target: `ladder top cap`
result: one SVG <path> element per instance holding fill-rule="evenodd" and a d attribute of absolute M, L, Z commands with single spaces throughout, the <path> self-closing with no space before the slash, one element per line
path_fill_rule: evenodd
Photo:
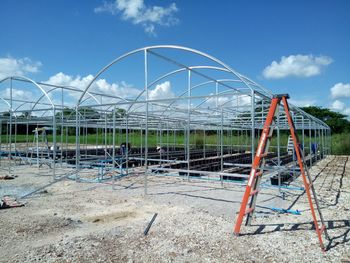
<path fill-rule="evenodd" d="M 276 94 L 272 97 L 275 98 L 283 99 L 281 98 L 285 97 L 287 99 L 291 98 L 290 97 L 289 94 Z"/>

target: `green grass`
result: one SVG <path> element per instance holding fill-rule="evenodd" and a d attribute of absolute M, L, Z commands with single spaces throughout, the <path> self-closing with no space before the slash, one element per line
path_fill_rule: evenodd
<path fill-rule="evenodd" d="M 170 145 L 185 145 L 185 136 L 182 134 L 176 134 L 175 141 L 173 133 L 169 133 L 169 136 L 164 132 L 162 137 L 158 136 L 154 133 L 150 132 L 148 138 L 148 146 L 166 145 L 168 140 Z M 350 155 L 350 133 L 343 133 L 341 134 L 336 134 L 332 135 L 332 154 L 339 155 Z M 106 138 L 107 144 L 112 145 L 112 135 L 110 132 L 106 136 L 100 133 L 96 134 L 80 135 L 80 144 L 104 145 Z M 250 147 L 250 138 L 245 136 L 230 136 L 224 133 L 223 142 L 224 145 L 247 145 L 248 150 Z M 136 146 L 145 145 L 144 134 L 141 139 L 141 134 L 138 132 L 130 132 L 128 139 L 132 146 Z M 203 134 L 191 134 L 190 139 L 190 144 L 199 147 L 203 146 L 204 142 L 204 138 Z M 34 137 L 31 133 L 31 135 L 17 135 L 16 138 L 12 137 L 12 142 L 20 143 L 24 143 L 28 141 L 30 145 L 33 143 Z M 64 143 L 74 144 L 76 140 L 75 135 L 69 135 L 69 136 L 58 134 L 57 137 L 57 143 Z M 220 145 L 220 137 L 215 134 L 210 135 L 205 135 L 205 141 L 206 145 Z M 116 133 L 116 146 L 126 141 L 126 137 L 125 134 Z M 280 139 L 280 147 L 286 147 L 288 138 L 288 134 L 281 134 Z M 7 143 L 9 138 L 5 135 L 1 135 L 1 143 Z M 276 136 L 272 138 L 271 145 L 272 147 L 277 146 L 277 138 Z M 310 142 L 308 136 L 305 136 L 305 147 L 309 149 Z M 52 143 L 53 135 L 48 135 L 47 137 L 50 145 Z M 255 147 L 257 146 L 258 138 L 255 139 Z M 299 134 L 299 138 L 301 139 L 301 134 Z"/>
<path fill-rule="evenodd" d="M 339 134 L 333 134 L 331 139 L 332 141 L 332 153 L 338 155 L 350 155 L 350 133 L 343 133 Z"/>

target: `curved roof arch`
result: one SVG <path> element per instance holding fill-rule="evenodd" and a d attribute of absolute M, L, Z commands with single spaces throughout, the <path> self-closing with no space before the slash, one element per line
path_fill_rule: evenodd
<path fill-rule="evenodd" d="M 1 80 L 0 79 L 0 83 L 2 83 L 8 80 L 24 80 L 31 83 L 35 87 L 45 96 L 51 105 L 54 110 L 55 106 L 47 92 L 35 81 L 27 77 L 21 76 L 9 76 L 7 77 L 6 77 Z M 11 89 L 13 88 L 11 87 L 10 87 Z M 11 97 L 10 99 L 12 99 Z"/>
<path fill-rule="evenodd" d="M 146 57 L 148 52 L 152 52 L 153 50 L 162 49 L 173 49 L 192 53 L 206 58 L 215 63 L 216 63 L 240 80 L 246 87 L 267 97 L 272 97 L 272 93 L 265 89 L 260 86 L 248 78 L 237 72 L 220 60 L 210 55 L 200 51 L 194 49 L 181 46 L 169 45 L 158 45 L 156 46 L 150 46 L 134 50 L 124 54 L 118 57 L 108 64 L 97 73 L 87 86 L 79 99 L 77 103 L 77 107 L 79 106 L 83 98 L 92 85 L 99 77 L 101 75 L 111 67 L 115 64 L 124 59 L 132 55 L 140 52 L 144 52 Z M 147 63 L 145 57 L 145 64 Z M 144 85 L 148 87 L 148 84 Z"/>

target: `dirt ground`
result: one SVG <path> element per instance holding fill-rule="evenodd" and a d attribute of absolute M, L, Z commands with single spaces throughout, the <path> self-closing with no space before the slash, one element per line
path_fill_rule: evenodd
<path fill-rule="evenodd" d="M 111 182 L 99 183 L 80 183 L 67 179 L 55 183 L 19 201 L 26 203 L 24 207 L 0 210 L 0 262 L 344 262 L 350 262 L 350 156 L 329 156 L 311 169 L 312 174 L 331 241 L 324 240 L 328 251 L 322 253 L 313 227 L 311 215 L 304 192 L 297 188 L 303 186 L 299 177 L 291 188 L 281 190 L 264 185 L 258 199 L 258 204 L 252 226 L 242 226 L 240 237 L 233 236 L 233 228 L 244 190 L 244 185 L 229 183 L 210 182 L 193 179 L 189 180 L 168 176 L 148 176 L 148 195 L 144 197 L 144 174 L 136 172 L 117 181 L 113 188 Z M 0 196 L 7 194 L 22 196 L 52 182 L 52 177 L 48 175 L 48 168 L 37 168 L 23 165 L 16 168 L 14 173 L 19 176 L 12 180 L 0 180 Z M 272 206 L 300 211 L 300 215 L 278 213 L 271 210 Z M 154 213 L 158 214 L 147 236 L 143 233 Z M 68 171 L 61 168 L 60 173 L 64 174 Z M 7 171 L 1 171 L 0 175 L 5 175 Z"/>

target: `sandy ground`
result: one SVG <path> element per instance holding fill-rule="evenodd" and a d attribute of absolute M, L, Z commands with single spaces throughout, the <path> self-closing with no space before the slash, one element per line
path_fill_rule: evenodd
<path fill-rule="evenodd" d="M 149 176 L 148 195 L 144 197 L 144 174 L 136 172 L 132 175 L 118 180 L 112 188 L 111 182 L 99 183 L 78 183 L 72 180 L 64 179 L 20 201 L 26 203 L 25 207 L 0 210 L 0 262 L 344 262 L 350 262 L 350 157 L 329 156 L 313 167 L 311 171 L 331 240 L 325 242 L 327 253 L 321 252 L 316 234 L 312 227 L 312 219 L 305 194 L 299 189 L 285 189 L 280 194 L 277 188 L 263 187 L 258 199 L 257 212 L 251 226 L 242 226 L 241 236 L 235 237 L 232 232 L 245 186 L 231 183 L 208 182 L 192 179 L 188 181 L 177 177 Z M 0 195 L 9 194 L 22 196 L 53 181 L 46 167 L 39 170 L 35 167 L 21 166 L 14 171 L 18 177 L 13 180 L 0 180 Z M 301 215 L 282 214 L 271 211 L 271 207 L 288 208 L 301 211 Z M 146 237 L 143 232 L 155 213 L 159 213 Z M 302 186 L 300 177 L 293 185 L 297 187 Z M 61 168 L 60 173 L 64 174 L 68 171 Z M 5 175 L 7 171 L 3 170 L 0 174 Z"/>

